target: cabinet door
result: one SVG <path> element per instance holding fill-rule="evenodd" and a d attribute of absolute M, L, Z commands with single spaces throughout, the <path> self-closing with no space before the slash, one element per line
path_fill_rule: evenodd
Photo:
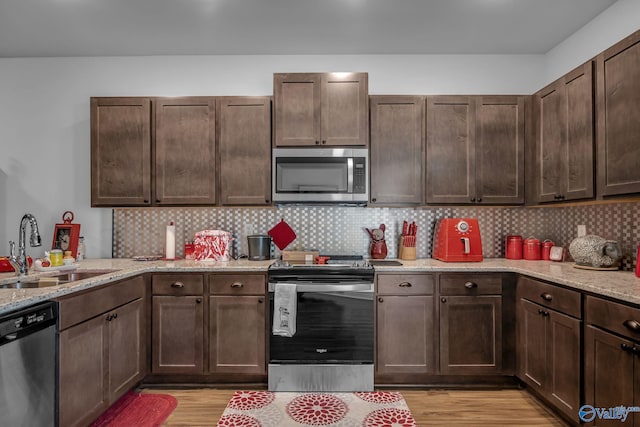
<path fill-rule="evenodd" d="M 606 196 L 640 192 L 640 146 L 637 139 L 640 134 L 640 30 L 597 56 L 597 115 L 598 177 L 598 196 Z"/>
<path fill-rule="evenodd" d="M 377 330 L 376 374 L 382 375 L 398 373 L 419 374 L 434 372 L 434 309 L 432 296 L 378 296 L 377 301 L 377 318 L 376 322 Z"/>
<path fill-rule="evenodd" d="M 146 374 L 146 368 L 145 364 L 146 358 L 146 334 L 143 323 L 144 319 L 143 313 L 144 307 L 142 299 L 138 299 L 119 308 L 109 313 L 108 317 L 109 345 L 108 369 L 109 375 L 109 401 L 113 402 L 135 386 Z"/>
<path fill-rule="evenodd" d="M 440 298 L 440 372 L 444 374 L 499 374 L 502 369 L 502 296 L 448 296 Z"/>
<path fill-rule="evenodd" d="M 581 321 L 566 315 L 550 310 L 545 310 L 548 324 L 548 351 L 546 395 L 557 408 L 561 410 L 571 419 L 578 421 L 578 411 L 580 407 L 580 362 L 581 358 L 580 349 L 580 341 Z"/>
<path fill-rule="evenodd" d="M 537 146 L 536 155 L 536 193 L 538 202 L 557 201 L 559 196 L 565 192 L 567 156 L 566 145 L 566 112 L 564 98 L 564 86 L 562 82 L 558 81 L 539 92 L 535 96 L 535 115 L 537 120 L 536 139 Z"/>
<path fill-rule="evenodd" d="M 155 204 L 216 204 L 215 181 L 216 165 L 215 142 L 215 99 L 208 97 L 194 97 L 192 98 L 181 98 L 159 99 L 154 101 L 156 134 L 155 139 Z"/>
<path fill-rule="evenodd" d="M 152 373 L 172 373 L 195 374 L 203 373 L 204 304 L 202 296 L 153 296 L 153 302 L 152 315 L 153 319 L 152 344 Z"/>
<path fill-rule="evenodd" d="M 151 101 L 147 98 L 91 98 L 91 206 L 140 206 L 151 205 Z"/>
<path fill-rule="evenodd" d="M 473 98 L 465 96 L 436 96 L 427 98 L 427 115 L 426 164 L 426 203 L 475 203 L 476 199 L 475 166 L 475 134 L 476 130 Z"/>
<path fill-rule="evenodd" d="M 594 147 L 593 80 L 592 61 L 577 68 L 542 90 L 535 95 L 536 139 L 536 198 L 538 202 L 560 201 L 590 198 L 594 196 L 594 168 L 593 157 Z"/>
<path fill-rule="evenodd" d="M 368 145 L 369 118 L 368 97 L 368 73 L 327 73 L 322 75 L 321 114 L 321 145 Z"/>
<path fill-rule="evenodd" d="M 476 145 L 475 156 L 476 178 L 476 199 L 477 203 L 498 204 L 519 204 L 524 203 L 524 149 L 525 124 L 525 109 L 523 96 L 485 96 L 477 98 L 476 107 Z"/>
<path fill-rule="evenodd" d="M 274 74 L 274 140 L 275 146 L 294 146 L 317 145 L 321 143 L 321 75 L 312 73 L 293 73 L 291 74 Z"/>
<path fill-rule="evenodd" d="M 593 63 L 589 61 L 566 75 L 564 79 L 564 85 L 566 104 L 566 137 L 567 145 L 566 188 L 562 200 L 570 200 L 594 198 L 594 96 L 593 73 Z"/>
<path fill-rule="evenodd" d="M 62 331 L 59 335 L 59 426 L 87 426 L 104 411 L 109 405 L 107 390 L 108 382 L 107 375 L 108 353 L 108 323 L 104 314 Z"/>
<path fill-rule="evenodd" d="M 221 205 L 264 205 L 270 203 L 271 193 L 271 102 L 269 97 L 229 97 L 219 99 L 217 108 L 218 116 L 218 141 L 220 157 L 220 191 Z"/>
<path fill-rule="evenodd" d="M 599 329 L 588 324 L 585 328 L 585 335 L 584 339 L 585 345 L 585 404 L 598 408 L 610 408 L 620 406 L 634 406 L 634 356 L 631 352 L 623 350 L 623 345 L 630 349 L 634 343 Z M 603 420 L 596 417 L 593 425 L 602 426 L 621 426 L 620 420 Z"/>
<path fill-rule="evenodd" d="M 537 390 L 541 393 L 546 386 L 547 368 L 547 347 L 548 323 L 542 312 L 542 307 L 529 301 L 524 299 L 520 299 L 517 309 L 517 347 L 518 351 L 517 360 L 517 373 L 519 378 L 533 388 Z"/>
<path fill-rule="evenodd" d="M 416 204 L 422 203 L 423 193 L 423 178 L 422 174 L 423 148 L 424 98 L 417 96 L 370 96 L 371 122 L 371 153 L 370 157 L 371 171 L 371 202 L 383 204 L 391 203 Z"/>
<path fill-rule="evenodd" d="M 266 305 L 264 296 L 215 296 L 210 298 L 209 325 L 210 329 L 209 354 L 209 370 L 213 373 L 266 374 Z"/>

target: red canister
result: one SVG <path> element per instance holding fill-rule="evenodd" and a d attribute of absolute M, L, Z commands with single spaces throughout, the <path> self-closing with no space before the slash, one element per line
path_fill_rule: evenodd
<path fill-rule="evenodd" d="M 523 258 L 526 260 L 541 260 L 541 245 L 539 240 L 533 237 L 528 237 L 530 238 L 525 239 L 523 243 Z"/>
<path fill-rule="evenodd" d="M 553 241 L 547 239 L 543 241 L 541 251 L 541 259 L 544 260 L 550 260 L 550 253 L 551 249 L 554 245 Z"/>
<path fill-rule="evenodd" d="M 522 259 L 523 255 L 523 245 L 522 236 L 516 235 L 508 235 L 506 238 L 506 259 Z"/>
<path fill-rule="evenodd" d="M 637 250 L 636 264 L 635 271 L 635 275 L 640 278 L 640 245 L 639 243 Z"/>

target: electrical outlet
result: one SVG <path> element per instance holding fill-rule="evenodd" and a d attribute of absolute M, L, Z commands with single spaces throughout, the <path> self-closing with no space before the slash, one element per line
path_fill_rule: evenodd
<path fill-rule="evenodd" d="M 255 224 L 250 223 L 246 223 L 245 225 L 244 223 L 244 235 L 247 236 L 256 234 L 255 229 Z"/>
<path fill-rule="evenodd" d="M 577 236 L 580 237 L 584 236 L 587 234 L 586 231 L 586 225 L 578 225 L 577 228 Z"/>

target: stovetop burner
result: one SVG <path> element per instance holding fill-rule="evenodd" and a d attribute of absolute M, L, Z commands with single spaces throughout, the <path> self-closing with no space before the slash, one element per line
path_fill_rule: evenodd
<path fill-rule="evenodd" d="M 336 280 L 373 280 L 374 268 L 362 256 L 352 255 L 326 255 L 331 257 L 326 264 L 292 264 L 286 261 L 277 260 L 268 268 L 269 281 L 308 280 L 316 281 L 329 279 Z"/>

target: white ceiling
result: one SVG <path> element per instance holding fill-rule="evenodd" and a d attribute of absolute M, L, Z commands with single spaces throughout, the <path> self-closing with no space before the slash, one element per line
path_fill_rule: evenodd
<path fill-rule="evenodd" d="M 616 0 L 0 0 L 0 57 L 81 56 L 213 54 L 544 54 L 587 23 Z"/>

